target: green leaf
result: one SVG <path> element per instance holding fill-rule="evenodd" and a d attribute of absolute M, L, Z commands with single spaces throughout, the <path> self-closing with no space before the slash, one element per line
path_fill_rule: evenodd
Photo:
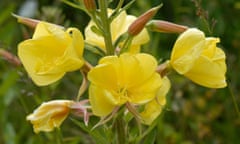
<path fill-rule="evenodd" d="M 79 122 L 78 120 L 71 118 L 72 122 L 77 125 L 83 130 L 90 134 L 95 140 L 98 144 L 108 144 L 109 142 L 109 140 L 106 136 L 104 132 L 105 131 L 103 131 L 98 127 L 97 129 L 91 130 L 90 125 L 88 128 L 83 122 Z"/>

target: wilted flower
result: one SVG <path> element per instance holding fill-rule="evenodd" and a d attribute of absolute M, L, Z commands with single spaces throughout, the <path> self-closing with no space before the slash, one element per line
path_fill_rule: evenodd
<path fill-rule="evenodd" d="M 215 45 L 220 41 L 219 38 L 210 37 L 206 39 L 204 33 L 197 29 L 191 28 L 182 33 L 175 43 L 171 56 L 170 63 L 175 70 L 179 73 L 185 76 L 193 81 L 198 84 L 206 87 L 215 88 L 221 88 L 226 86 L 225 74 L 226 72 L 225 53 L 219 48 Z"/>
<path fill-rule="evenodd" d="M 149 125 L 160 115 L 166 103 L 166 96 L 169 90 L 171 85 L 169 79 L 167 77 L 163 77 L 163 80 L 162 85 L 157 92 L 156 96 L 157 97 L 145 105 L 143 112 L 140 113 L 142 120 L 143 123 Z"/>
<path fill-rule="evenodd" d="M 98 116 L 105 116 L 111 113 L 115 107 L 121 106 L 126 103 L 137 104 L 143 104 L 147 103 L 155 98 L 156 94 L 162 83 L 162 80 L 159 74 L 155 71 L 157 66 L 157 62 L 154 57 L 150 55 L 141 53 L 133 55 L 128 53 L 125 53 L 119 56 L 109 56 L 105 57 L 100 60 L 98 65 L 90 70 L 88 77 L 89 81 L 91 82 L 89 90 L 89 97 L 92 108 L 94 114 Z"/>
<path fill-rule="evenodd" d="M 68 115 L 70 111 L 70 107 L 73 103 L 73 101 L 67 100 L 53 100 L 55 101 L 51 101 L 43 103 L 31 114 L 27 116 L 27 120 L 28 120 L 33 124 L 34 132 L 37 133 L 41 131 L 43 131 L 47 132 L 51 131 L 55 128 L 58 128 L 66 118 Z"/>
<path fill-rule="evenodd" d="M 129 26 L 137 19 L 136 17 L 131 15 L 127 15 L 125 11 L 123 11 L 112 21 L 110 29 L 111 31 L 113 43 L 114 42 L 118 39 L 118 37 L 121 35 L 126 32 L 127 32 Z M 93 32 L 91 28 L 96 24 L 92 21 L 91 20 L 85 30 L 85 35 L 86 39 L 85 39 L 87 43 L 97 46 L 105 50 L 105 45 L 103 37 Z M 146 29 L 142 29 L 144 30 L 140 33 L 133 39 L 132 44 L 130 48 L 130 52 L 137 53 L 135 52 L 139 52 L 140 48 L 140 46 L 148 42 L 149 41 L 149 37 L 148 33 Z M 109 15 L 112 13 L 112 10 L 108 9 Z"/>
<path fill-rule="evenodd" d="M 65 31 L 60 27 L 49 23 L 43 22 L 38 23 L 32 39 L 26 40 L 19 44 L 18 49 L 18 54 L 23 65 L 34 82 L 38 85 L 47 85 L 52 83 L 58 80 L 63 77 L 66 72 L 73 71 L 79 69 L 84 63 L 82 56 L 83 52 L 84 42 L 83 37 L 81 33 L 78 29 L 74 28 L 70 28 Z"/>

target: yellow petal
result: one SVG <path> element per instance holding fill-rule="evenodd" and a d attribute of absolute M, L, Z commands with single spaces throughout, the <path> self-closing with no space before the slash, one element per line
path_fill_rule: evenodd
<path fill-rule="evenodd" d="M 225 56 L 224 52 L 221 49 L 217 48 L 216 48 L 214 56 L 210 59 L 210 58 L 203 55 L 198 59 L 192 69 L 184 75 L 196 83 L 203 86 L 211 88 L 222 88 L 227 86 L 225 76 L 226 71 Z"/>
<path fill-rule="evenodd" d="M 89 97 L 90 103 L 92 107 L 93 114 L 99 116 L 106 116 L 111 113 L 115 106 L 114 102 L 116 101 L 113 98 L 112 94 L 108 91 L 100 87 L 98 87 L 93 84 L 91 84 L 89 88 Z"/>
<path fill-rule="evenodd" d="M 99 63 L 96 67 L 92 68 L 88 74 L 88 78 L 91 83 L 95 88 L 92 88 L 91 93 L 95 94 L 92 99 L 97 99 L 99 94 L 102 100 L 95 100 L 95 105 L 99 105 L 96 109 L 96 112 L 100 106 L 106 104 L 102 101 L 105 101 L 112 106 L 110 109 L 106 108 L 105 112 L 102 113 L 105 114 L 113 109 L 113 106 L 120 106 L 125 103 L 128 102 L 136 104 L 142 104 L 151 101 L 156 95 L 157 91 L 161 85 L 161 79 L 160 75 L 155 72 L 157 65 L 157 61 L 151 55 L 145 54 L 134 54 L 124 53 L 118 57 L 116 56 L 108 56 L 101 59 Z"/>
<path fill-rule="evenodd" d="M 88 76 L 89 81 L 95 85 L 96 85 L 105 89 L 111 89 L 116 90 L 117 88 L 117 83 L 118 77 L 117 79 L 116 71 L 113 65 L 111 64 L 101 64 L 99 65 L 98 65 L 89 71 Z"/>
<path fill-rule="evenodd" d="M 67 34 L 68 32 L 71 36 L 72 38 L 72 46 L 71 46 L 74 50 L 74 54 L 76 50 L 78 57 L 82 58 L 84 46 L 84 40 L 82 34 L 78 29 L 74 28 L 68 28 L 67 30 Z"/>
<path fill-rule="evenodd" d="M 33 39 L 35 39 L 46 36 L 50 36 L 48 35 L 52 36 L 57 37 L 55 36 L 59 37 L 63 37 L 65 34 L 62 28 L 56 25 L 42 21 L 38 23 L 34 33 L 33 35 Z"/>
<path fill-rule="evenodd" d="M 136 19 L 136 17 L 131 15 L 127 15 L 125 11 L 123 11 L 113 20 L 110 26 L 111 36 L 112 34 L 112 38 L 113 44 L 118 38 L 118 37 L 126 32 L 127 32 L 128 28 L 132 22 Z M 95 33 L 91 30 L 92 27 L 97 25 L 92 21 L 91 20 L 85 29 L 85 41 L 90 44 L 93 45 L 97 46 L 103 49 L 104 50 L 106 50 L 104 41 L 103 37 Z M 149 41 L 149 37 L 148 33 L 146 29 L 145 29 L 135 37 L 134 38 L 131 45 L 130 50 L 131 53 L 136 53 L 140 51 L 140 47 L 141 45 L 146 43 Z M 114 10 L 108 9 L 108 15 L 111 15 L 113 11 Z"/>
<path fill-rule="evenodd" d="M 85 41 L 90 44 L 95 46 L 99 46 L 97 47 L 104 49 L 102 50 L 106 50 L 105 47 L 104 41 L 103 37 L 98 35 L 94 32 L 93 32 L 91 28 L 94 26 L 96 26 L 94 22 L 92 21 L 91 20 L 85 29 Z"/>
<path fill-rule="evenodd" d="M 37 26 L 33 38 L 25 41 L 19 44 L 18 49 L 18 55 L 24 67 L 27 71 L 30 76 L 36 84 L 41 86 L 50 84 L 60 79 L 66 72 L 73 71 L 79 69 L 83 65 L 84 61 L 82 57 L 83 50 L 83 46 L 84 42 L 81 33 L 75 28 L 71 28 L 66 32 L 61 28 L 55 25 L 43 22 L 40 22 Z"/>
<path fill-rule="evenodd" d="M 151 77 L 140 85 L 133 87 L 129 88 L 129 95 L 130 99 L 128 100 L 132 103 L 137 104 L 143 104 L 152 100 L 153 100 L 156 95 L 157 90 L 159 89 L 162 84 L 162 80 L 159 74 L 155 73 Z"/>
<path fill-rule="evenodd" d="M 61 52 L 65 50 L 64 45 L 67 45 L 63 42 L 64 43 L 58 43 L 54 44 L 55 41 L 56 43 L 56 39 L 51 37 L 47 38 L 42 38 L 38 41 L 39 40 L 28 40 L 23 42 L 19 44 L 18 51 L 18 55 L 20 58 L 22 63 L 30 76 L 37 85 L 46 85 L 56 81 L 61 78 L 64 74 L 65 72 L 55 68 L 54 70 L 52 69 L 54 64 L 53 62 L 55 57 L 61 56 Z M 45 76 L 40 74 L 40 73 L 48 71 L 49 71 L 46 75 Z M 42 46 L 43 42 L 49 43 L 49 45 L 43 45 Z M 58 46 L 58 50 L 52 48 L 56 46 Z M 56 73 L 51 72 L 50 71 L 55 71 L 55 72 Z"/>
<path fill-rule="evenodd" d="M 157 66 L 157 62 L 153 56 L 146 54 L 140 53 L 142 54 L 133 55 L 126 53 L 124 54 L 122 54 L 119 59 L 120 60 L 121 70 L 121 76 L 120 83 L 123 84 L 127 85 L 127 87 L 132 87 L 141 84 L 152 76 Z"/>
<path fill-rule="evenodd" d="M 170 62 L 172 66 L 178 73 L 182 74 L 196 83 L 200 84 L 200 85 L 212 88 L 221 88 L 226 86 L 225 74 L 226 72 L 225 54 L 222 50 L 216 47 L 216 43 L 220 42 L 219 38 L 212 38 L 214 37 L 205 38 L 203 33 L 196 29 L 189 29 L 180 36 L 176 42 L 174 46 Z"/>
<path fill-rule="evenodd" d="M 27 116 L 27 120 L 29 120 L 33 125 L 35 134 L 41 131 L 43 131 L 48 132 L 53 130 L 54 128 L 59 127 L 66 118 L 68 116 L 70 109 L 70 105 L 74 102 L 67 100 L 56 100 L 44 103 L 43 103 L 31 114 Z"/>
<path fill-rule="evenodd" d="M 175 43 L 175 44 L 172 51 L 170 62 L 172 66 L 178 73 L 183 74 L 190 70 L 191 68 L 194 64 L 195 60 L 199 57 L 201 53 L 204 48 L 205 42 L 205 38 L 204 33 L 199 30 L 193 28 L 187 30 L 179 36 L 179 37 Z"/>
<path fill-rule="evenodd" d="M 156 99 L 153 100 L 146 104 L 143 112 L 140 113 L 142 119 L 144 124 L 150 125 L 160 114 L 161 113 L 163 108 L 166 103 L 166 96 L 170 88 L 170 84 L 171 86 L 169 79 L 166 77 L 163 78 L 163 83 L 161 87 L 159 89 L 156 96 Z"/>
<path fill-rule="evenodd" d="M 115 41 L 116 41 L 117 38 L 127 30 L 127 26 L 128 22 L 127 24 L 126 21 L 127 15 L 125 11 L 122 12 L 112 21 L 111 26 L 112 40 Z"/>

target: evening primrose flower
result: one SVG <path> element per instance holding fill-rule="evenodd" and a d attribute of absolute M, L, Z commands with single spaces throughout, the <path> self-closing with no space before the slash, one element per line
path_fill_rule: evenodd
<path fill-rule="evenodd" d="M 27 116 L 27 120 L 31 122 L 33 124 L 34 132 L 36 133 L 40 133 L 38 132 L 43 131 L 47 132 L 51 131 L 55 128 L 58 128 L 66 118 L 68 115 L 70 111 L 70 108 L 73 103 L 73 101 L 67 100 L 52 100 L 54 101 L 45 102 L 40 105 L 33 113 Z"/>
<path fill-rule="evenodd" d="M 150 55 L 141 53 L 133 55 L 128 53 L 125 53 L 119 56 L 110 56 L 104 57 L 100 60 L 98 65 L 90 70 L 88 74 L 88 78 L 91 83 L 89 90 L 89 95 L 90 103 L 92 107 L 93 114 L 100 116 L 106 116 L 111 113 L 113 109 L 124 104 L 129 103 L 136 105 L 146 104 L 155 98 L 156 94 L 162 83 L 162 80 L 159 74 L 155 71 L 157 66 L 157 62 L 154 57 Z"/>
<path fill-rule="evenodd" d="M 225 61 L 226 57 L 224 52 L 219 48 L 215 45 L 221 40 L 218 38 L 210 37 L 206 38 L 203 32 L 195 28 L 191 28 L 182 33 L 179 37 L 175 43 L 171 56 L 170 63 L 173 68 L 179 73 L 185 76 L 194 82 L 200 85 L 211 88 L 222 88 L 226 86 L 226 81 L 225 77 L 226 69 L 226 65 Z"/>
<path fill-rule="evenodd" d="M 110 30 L 112 35 L 112 41 L 115 42 L 119 36 L 126 32 L 127 31 L 129 26 L 137 19 L 136 17 L 131 15 L 127 15 L 125 11 L 123 11 L 113 20 L 110 26 Z M 96 24 L 92 21 L 91 20 L 85 30 L 85 41 L 90 44 L 101 48 L 105 51 L 106 50 L 104 41 L 103 37 L 95 33 L 90 28 Z M 134 37 L 130 48 L 130 52 L 135 53 L 140 51 L 140 46 L 148 42 L 149 41 L 149 37 L 148 33 L 146 29 L 143 29 L 138 35 Z M 109 9 L 108 11 L 109 15 L 113 12 Z"/>
<path fill-rule="evenodd" d="M 85 63 L 82 57 L 83 53 L 84 42 L 83 37 L 81 33 L 78 29 L 74 28 L 69 28 L 65 31 L 60 27 L 56 25 L 44 22 L 39 22 L 33 35 L 32 39 L 26 40 L 20 43 L 18 47 L 18 55 L 22 63 L 29 75 L 36 84 L 40 86 L 47 85 L 52 83 L 58 80 L 63 77 L 65 73 L 79 69 Z"/>
<path fill-rule="evenodd" d="M 162 80 L 162 85 L 158 90 L 155 99 L 154 99 L 145 105 L 144 109 L 140 114 L 141 118 L 143 123 L 149 125 L 160 115 L 166 103 L 166 96 L 169 90 L 171 85 L 169 80 L 165 75 Z"/>

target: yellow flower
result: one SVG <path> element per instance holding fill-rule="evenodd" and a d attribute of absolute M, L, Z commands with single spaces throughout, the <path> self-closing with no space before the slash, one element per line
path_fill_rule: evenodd
<path fill-rule="evenodd" d="M 40 22 L 37 26 L 32 39 L 26 40 L 19 44 L 18 49 L 18 54 L 25 68 L 32 79 L 36 84 L 41 86 L 50 84 L 58 80 L 63 77 L 66 72 L 73 71 L 79 69 L 84 63 L 82 56 L 83 54 L 84 41 L 81 32 L 74 28 L 70 28 L 65 31 L 60 27 L 49 23 L 44 22 Z"/>
<path fill-rule="evenodd" d="M 167 77 L 163 77 L 162 84 L 162 85 L 159 89 L 156 95 L 156 98 L 151 101 L 145 105 L 143 112 L 140 113 L 143 123 L 149 125 L 159 116 L 166 103 L 166 96 L 169 90 L 171 85 L 169 79 Z"/>
<path fill-rule="evenodd" d="M 43 103 L 31 114 L 27 116 L 27 120 L 28 120 L 33 124 L 34 132 L 36 133 L 40 133 L 38 132 L 43 131 L 48 132 L 53 130 L 54 128 L 59 127 L 66 118 L 68 116 L 70 109 L 70 107 L 73 103 L 73 101 L 65 100 L 55 100 L 49 102 Z"/>
<path fill-rule="evenodd" d="M 115 42 L 119 36 L 127 31 L 129 26 L 137 19 L 136 17 L 131 15 L 127 15 L 125 11 L 124 11 L 114 19 L 111 24 L 110 29 L 112 35 L 112 39 L 114 43 Z M 103 37 L 98 35 L 91 30 L 91 27 L 95 25 L 96 24 L 92 21 L 91 20 L 85 30 L 85 41 L 90 44 L 93 45 L 97 46 L 105 50 L 105 45 Z M 132 42 L 132 44 L 130 48 L 130 52 L 135 53 L 139 52 L 140 50 L 140 46 L 148 42 L 149 41 L 149 37 L 148 33 L 146 29 L 145 29 L 135 37 L 134 38 Z M 109 15 L 113 12 L 109 9 L 108 11 Z"/>
<path fill-rule="evenodd" d="M 144 104 L 154 99 L 157 91 L 161 85 L 162 81 L 160 75 L 155 72 L 157 66 L 157 62 L 153 56 L 146 54 L 137 54 L 133 55 L 128 53 L 124 53 L 118 57 L 116 56 L 109 56 L 105 57 L 100 60 L 98 65 L 90 70 L 88 77 L 91 83 L 89 90 L 89 96 L 90 102 L 92 106 L 93 113 L 98 116 L 105 116 L 112 112 L 115 107 L 120 106 L 128 102 L 134 104 Z"/>
<path fill-rule="evenodd" d="M 222 88 L 226 86 L 225 74 L 226 72 L 225 53 L 215 45 L 220 41 L 219 38 L 210 37 L 206 38 L 205 37 L 204 33 L 197 29 L 191 28 L 184 32 L 180 36 L 175 43 L 171 56 L 170 63 L 175 70 L 179 73 L 185 76 L 194 82 L 198 84 L 206 87 L 215 88 Z"/>

